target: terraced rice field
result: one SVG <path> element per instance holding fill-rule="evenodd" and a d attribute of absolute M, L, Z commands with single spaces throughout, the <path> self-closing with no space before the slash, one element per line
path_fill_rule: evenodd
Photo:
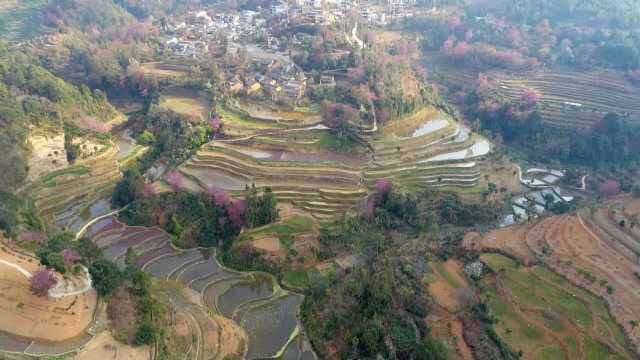
<path fill-rule="evenodd" d="M 490 143 L 485 139 L 471 133 L 469 129 L 445 116 L 435 109 L 425 108 L 402 119 L 390 123 L 369 141 L 376 152 L 372 154 L 340 152 L 313 145 L 321 139 L 304 137 L 308 133 L 327 133 L 331 130 L 320 127 L 280 130 L 270 130 L 268 134 L 218 140 L 205 146 L 179 169 L 188 177 L 197 182 L 203 190 L 214 185 L 229 190 L 240 190 L 253 183 L 260 188 L 270 186 L 279 200 L 292 203 L 320 220 L 335 219 L 364 198 L 378 179 L 389 179 L 397 186 L 411 188 L 475 188 L 480 177 L 478 163 L 491 149 Z M 306 147 L 299 142 L 310 140 Z"/>
<path fill-rule="evenodd" d="M 37 208 L 41 216 L 49 221 L 56 227 L 62 229 L 67 227 L 77 230 L 89 219 L 107 212 L 110 207 L 108 202 L 98 200 L 109 195 L 110 190 L 121 176 L 117 161 L 118 148 L 114 143 L 102 153 L 86 159 L 80 160 L 73 166 L 46 174 L 33 183 L 26 191 L 31 191 Z"/>
<path fill-rule="evenodd" d="M 640 117 L 640 104 L 637 100 L 640 96 L 640 88 L 634 86 L 626 79 L 623 73 L 604 69 L 597 69 L 580 72 L 569 70 L 542 70 L 505 74 L 499 71 L 463 66 L 452 64 L 439 53 L 429 53 L 428 56 L 430 68 L 434 68 L 432 79 L 452 91 L 443 91 L 444 98 L 451 104 L 456 104 L 455 91 L 476 83 L 479 73 L 484 73 L 492 79 L 498 79 L 495 94 L 508 100 L 518 99 L 526 89 L 534 89 L 542 96 L 538 108 L 544 123 L 554 126 L 568 128 L 581 128 L 590 127 L 606 113 L 613 112 L 626 116 L 629 121 L 637 121 Z"/>
<path fill-rule="evenodd" d="M 239 101 L 233 105 L 233 108 L 251 118 L 263 121 L 280 123 L 289 126 L 306 126 L 319 124 L 322 120 L 319 112 L 307 111 L 286 110 L 273 107 L 267 106 L 249 101 Z"/>
<path fill-rule="evenodd" d="M 308 343 L 300 332 L 298 314 L 302 296 L 290 293 L 280 288 L 274 278 L 267 274 L 249 273 L 240 273 L 223 268 L 216 260 L 214 252 L 198 250 L 179 250 L 171 246 L 170 236 L 162 230 L 154 228 L 128 227 L 109 217 L 96 222 L 89 227 L 86 233 L 102 250 L 105 257 L 116 262 L 120 266 L 124 267 L 124 257 L 129 247 L 137 256 L 136 265 L 156 278 L 174 281 L 192 290 L 201 297 L 201 302 L 206 307 L 200 309 L 204 313 L 197 315 L 194 334 L 203 334 L 215 332 L 219 335 L 208 340 L 201 337 L 198 343 L 200 347 L 198 359 L 222 358 L 224 354 L 219 353 L 224 344 L 220 343 L 227 335 L 225 321 L 231 321 L 241 327 L 247 333 L 248 341 L 244 349 L 246 357 L 252 359 L 279 356 L 285 353 L 294 354 L 296 359 L 316 359 Z M 192 303 L 190 311 L 197 311 Z"/>
<path fill-rule="evenodd" d="M 617 353 L 621 353 L 620 347 L 624 345 L 625 336 L 629 338 L 632 347 L 637 353 L 640 348 L 640 331 L 631 324 L 640 318 L 640 279 L 636 274 L 640 273 L 637 250 L 640 239 L 638 232 L 629 225 L 621 226 L 619 216 L 631 218 L 640 212 L 639 200 L 621 199 L 614 206 L 621 206 L 624 210 L 614 214 L 607 208 L 581 211 L 576 215 L 568 215 L 547 218 L 535 224 L 508 228 L 496 231 L 484 236 L 468 236 L 465 240 L 465 245 L 469 248 L 484 251 L 498 251 L 518 259 L 528 265 L 543 263 L 546 269 L 552 270 L 570 282 L 600 297 L 604 306 L 615 320 L 624 330 L 624 334 L 610 327 L 607 333 L 611 333 L 617 344 L 610 344 L 610 348 L 615 349 Z"/>
<path fill-rule="evenodd" d="M 514 99 L 520 97 L 525 89 L 534 89 L 542 96 L 539 107 L 543 122 L 552 125 L 562 127 L 590 127 L 604 115 L 609 112 L 614 112 L 626 117 L 633 122 L 640 118 L 640 89 L 632 85 L 625 79 L 623 74 L 608 70 L 594 70 L 585 72 L 559 71 L 542 71 L 513 76 L 506 76 L 498 81 L 497 93 L 505 98 Z"/>

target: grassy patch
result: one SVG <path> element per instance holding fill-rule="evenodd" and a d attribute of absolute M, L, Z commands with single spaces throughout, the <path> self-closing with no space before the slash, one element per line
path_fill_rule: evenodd
<path fill-rule="evenodd" d="M 319 105 L 314 103 L 314 104 L 307 106 L 296 106 L 294 109 L 295 112 L 310 113 L 319 113 L 321 110 Z"/>
<path fill-rule="evenodd" d="M 283 221 L 283 225 L 284 224 L 298 232 L 303 232 L 310 231 L 313 226 L 313 221 L 311 218 L 299 216 L 293 216 Z"/>
<path fill-rule="evenodd" d="M 444 278 L 447 283 L 453 287 L 457 289 L 464 285 L 460 284 L 459 281 L 446 270 L 441 262 L 437 261 L 434 261 L 430 263 L 434 266 L 436 271 Z"/>
<path fill-rule="evenodd" d="M 599 360 L 603 359 L 618 358 L 616 357 L 612 357 L 613 354 L 608 350 L 606 346 L 590 338 L 585 338 L 585 352 L 587 360 Z"/>
<path fill-rule="evenodd" d="M 313 269 L 311 270 L 297 269 L 295 270 L 290 270 L 284 273 L 283 277 L 283 281 L 288 284 L 294 287 L 303 288 L 307 288 L 312 286 L 316 279 L 321 276 L 317 270 Z"/>
<path fill-rule="evenodd" d="M 177 113 L 205 119 L 208 117 L 210 107 L 208 101 L 202 98 L 196 93 L 184 90 L 175 90 L 169 91 L 161 95 L 159 105 L 164 108 L 169 109 Z"/>
<path fill-rule="evenodd" d="M 480 257 L 481 260 L 493 270 L 497 272 L 501 270 L 510 270 L 515 269 L 518 265 L 516 261 L 504 256 L 496 254 L 482 254 Z"/>
<path fill-rule="evenodd" d="M 248 230 L 242 234 L 249 237 L 257 237 L 269 235 L 282 236 L 295 236 L 312 230 L 313 226 L 313 220 L 309 218 L 300 216 L 293 216 L 282 221 L 282 222 Z"/>
<path fill-rule="evenodd" d="M 58 177 L 65 175 L 74 175 L 79 176 L 83 175 L 90 174 L 91 170 L 85 166 L 79 165 L 81 166 L 76 166 L 70 167 L 52 172 L 40 177 L 39 181 L 43 186 L 47 187 L 51 187 L 56 185 L 55 180 Z"/>
<path fill-rule="evenodd" d="M 122 159 L 118 160 L 119 164 L 126 166 L 128 165 L 128 163 L 136 159 L 144 154 L 149 148 L 145 146 L 140 145 L 136 145 L 132 151 L 124 157 Z"/>
<path fill-rule="evenodd" d="M 536 358 L 540 360 L 560 360 L 565 359 L 565 355 L 560 349 L 551 347 L 547 347 L 542 349 L 541 349 Z"/>
<path fill-rule="evenodd" d="M 280 235 L 279 238 L 281 245 L 288 250 L 290 250 L 292 247 L 294 243 L 295 239 L 292 235 L 287 235 L 289 234 L 285 235 Z"/>

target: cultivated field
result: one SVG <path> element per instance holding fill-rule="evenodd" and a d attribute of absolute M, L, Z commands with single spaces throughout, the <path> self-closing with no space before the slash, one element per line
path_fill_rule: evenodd
<path fill-rule="evenodd" d="M 161 78 L 181 78 L 186 76 L 190 73 L 185 67 L 168 64 L 166 64 L 159 62 L 151 62 L 147 63 L 140 64 L 140 68 L 146 75 L 154 75 Z"/>
<path fill-rule="evenodd" d="M 470 291 L 470 285 L 460 263 L 455 260 L 450 260 L 443 262 L 434 259 L 429 262 L 432 272 L 429 274 L 427 284 L 427 291 L 433 299 L 435 303 L 431 309 L 429 315 L 426 320 L 431 327 L 436 338 L 445 340 L 448 344 L 456 353 L 457 357 L 465 360 L 469 360 L 473 359 L 472 351 L 464 340 L 463 331 L 463 323 L 460 316 L 465 309 L 464 298 L 465 291 Z"/>
<path fill-rule="evenodd" d="M 523 352 L 525 359 L 575 359 L 579 358 L 594 359 L 624 359 L 631 355 L 626 349 L 626 340 L 621 329 L 609 316 L 605 302 L 540 265 L 528 267 L 520 266 L 514 261 L 501 255 L 487 254 L 482 256 L 482 260 L 497 273 L 482 280 L 481 297 L 490 307 L 498 321 L 496 331 L 512 349 Z"/>
<path fill-rule="evenodd" d="M 41 34 L 45 29 L 43 25 L 45 21 L 43 9 L 47 2 L 43 0 L 4 0 L 0 2 L 0 38 L 4 40 L 13 41 L 19 41 L 28 40 Z"/>
<path fill-rule="evenodd" d="M 159 106 L 190 117 L 197 120 L 204 120 L 209 118 L 210 105 L 208 100 L 193 92 L 185 89 L 175 88 L 164 91 L 160 96 Z"/>
<path fill-rule="evenodd" d="M 498 82 L 497 93 L 509 99 L 515 99 L 521 96 L 525 89 L 534 89 L 542 96 L 539 107 L 543 122 L 560 127 L 588 127 L 592 125 L 608 112 L 618 113 L 632 122 L 640 118 L 640 88 L 634 86 L 627 81 L 622 73 L 609 70 L 593 70 L 584 72 L 562 71 L 542 71 L 512 76 L 503 76 Z"/>
<path fill-rule="evenodd" d="M 640 284 L 637 249 L 640 239 L 636 226 L 632 226 L 633 220 L 640 212 L 639 199 L 622 198 L 611 203 L 609 208 L 580 211 L 577 215 L 568 215 L 547 218 L 537 223 L 498 230 L 483 236 L 471 234 L 466 237 L 465 244 L 468 248 L 482 251 L 499 252 L 517 259 L 526 265 L 538 263 L 567 279 L 572 283 L 602 298 L 613 318 L 622 327 L 636 350 L 640 341 L 640 331 L 635 324 L 640 318 Z M 621 336 L 616 336 L 618 345 L 622 346 Z"/>
<path fill-rule="evenodd" d="M 581 128 L 590 127 L 606 113 L 615 112 L 633 122 L 640 118 L 640 104 L 637 100 L 640 95 L 640 88 L 631 84 L 625 77 L 624 73 L 612 70 L 598 69 L 577 72 L 572 70 L 541 70 L 510 73 L 470 66 L 459 66 L 449 61 L 439 53 L 431 53 L 426 56 L 432 69 L 431 79 L 449 90 L 443 91 L 443 97 L 451 104 L 456 104 L 455 92 L 466 87 L 473 88 L 477 81 L 479 73 L 484 73 L 491 79 L 496 79 L 495 95 L 506 100 L 516 100 L 528 89 L 536 90 L 541 96 L 538 108 L 544 123 L 558 127 Z"/>

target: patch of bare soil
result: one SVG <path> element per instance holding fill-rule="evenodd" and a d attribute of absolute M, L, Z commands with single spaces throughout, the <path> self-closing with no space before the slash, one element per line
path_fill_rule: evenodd
<path fill-rule="evenodd" d="M 220 328 L 220 347 L 219 352 L 222 356 L 220 357 L 223 358 L 227 355 L 236 354 L 244 350 L 242 348 L 246 342 L 246 334 L 242 329 L 231 320 L 219 315 L 214 315 L 213 318 Z"/>
<path fill-rule="evenodd" d="M 28 181 L 33 181 L 43 174 L 66 167 L 68 164 L 64 147 L 64 133 L 52 136 L 36 135 L 31 137 L 29 140 L 32 148 L 28 163 L 29 168 Z"/>
<path fill-rule="evenodd" d="M 457 356 L 455 358 L 470 360 L 474 359 L 472 352 L 469 346 L 465 341 L 463 331 L 462 321 L 458 316 L 453 314 L 446 309 L 438 305 L 432 307 L 428 316 L 425 320 L 427 324 L 431 327 L 431 332 L 432 336 L 442 341 L 446 342 L 449 347 L 454 350 Z"/>
<path fill-rule="evenodd" d="M 451 259 L 441 264 L 439 267 L 433 267 L 435 280 L 428 285 L 428 292 L 436 303 L 432 308 L 429 315 L 426 320 L 431 327 L 435 337 L 447 342 L 450 347 L 455 350 L 458 357 L 467 360 L 473 359 L 473 355 L 470 348 L 464 339 L 462 322 L 459 316 L 464 309 L 464 292 L 469 290 L 469 284 L 467 279 L 463 272 L 461 263 L 456 260 Z"/>
<path fill-rule="evenodd" d="M 74 356 L 74 359 L 79 360 L 107 360 L 111 359 L 116 360 L 149 360 L 151 356 L 151 349 L 147 346 L 141 346 L 135 347 L 118 342 L 109 331 L 104 331 L 98 335 L 87 345 L 86 349 Z"/>
<path fill-rule="evenodd" d="M 23 272 L 8 264 L 13 264 L 26 271 L 32 273 L 36 271 L 40 266 L 37 259 L 25 254 L 20 254 L 11 250 L 3 244 L 0 250 L 0 303 L 0 330 L 18 336 L 49 341 L 61 341 L 73 338 L 82 334 L 92 321 L 97 302 L 97 294 L 92 290 L 76 296 L 69 296 L 58 299 L 34 295 L 30 288 L 30 282 Z"/>
<path fill-rule="evenodd" d="M 453 314 L 463 310 L 463 302 L 462 304 L 463 293 L 468 287 L 467 279 L 461 275 L 462 269 L 460 263 L 454 260 L 449 260 L 442 264 L 442 269 L 448 274 L 442 274 L 436 271 L 436 280 L 429 284 L 428 288 L 428 292 L 438 304 Z"/>
<path fill-rule="evenodd" d="M 463 241 L 464 247 L 468 249 L 483 252 L 495 252 L 504 254 L 508 256 L 519 260 L 528 266 L 534 264 L 538 261 L 535 256 L 530 250 L 524 240 L 526 235 L 530 228 L 530 225 L 518 225 L 496 230 L 490 232 L 486 234 L 482 235 L 476 232 L 471 232 L 466 234 Z"/>
<path fill-rule="evenodd" d="M 262 238 L 252 241 L 251 245 L 257 249 L 262 250 L 270 254 L 279 254 L 282 249 L 280 241 L 277 237 L 273 237 L 269 236 L 271 237 L 266 237 Z"/>

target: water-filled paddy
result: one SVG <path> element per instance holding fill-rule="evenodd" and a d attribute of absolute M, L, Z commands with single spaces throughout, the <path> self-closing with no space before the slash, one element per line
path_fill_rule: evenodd
<path fill-rule="evenodd" d="M 434 156 L 423 161 L 420 163 L 428 162 L 449 161 L 469 159 L 488 154 L 490 150 L 490 144 L 488 140 L 484 139 L 480 139 L 474 143 L 471 148 L 466 149 Z"/>
<path fill-rule="evenodd" d="M 445 119 L 437 119 L 426 122 L 413 132 L 411 136 L 413 138 L 423 136 L 436 131 L 443 129 L 449 125 L 448 121 Z"/>
<path fill-rule="evenodd" d="M 302 301 L 302 297 L 297 295 L 289 295 L 270 304 L 254 309 L 246 314 L 243 319 L 243 326 L 247 331 L 249 338 L 249 345 L 248 358 L 256 358 L 269 357 L 273 356 L 284 347 L 298 324 L 297 319 L 297 311 Z"/>
<path fill-rule="evenodd" d="M 249 284 L 243 283 L 235 285 L 218 297 L 218 303 L 217 301 L 218 308 L 223 315 L 228 318 L 232 318 L 234 311 L 239 306 L 247 302 L 270 297 L 273 293 L 273 289 L 270 283 L 266 282 L 258 282 L 254 284 Z"/>

